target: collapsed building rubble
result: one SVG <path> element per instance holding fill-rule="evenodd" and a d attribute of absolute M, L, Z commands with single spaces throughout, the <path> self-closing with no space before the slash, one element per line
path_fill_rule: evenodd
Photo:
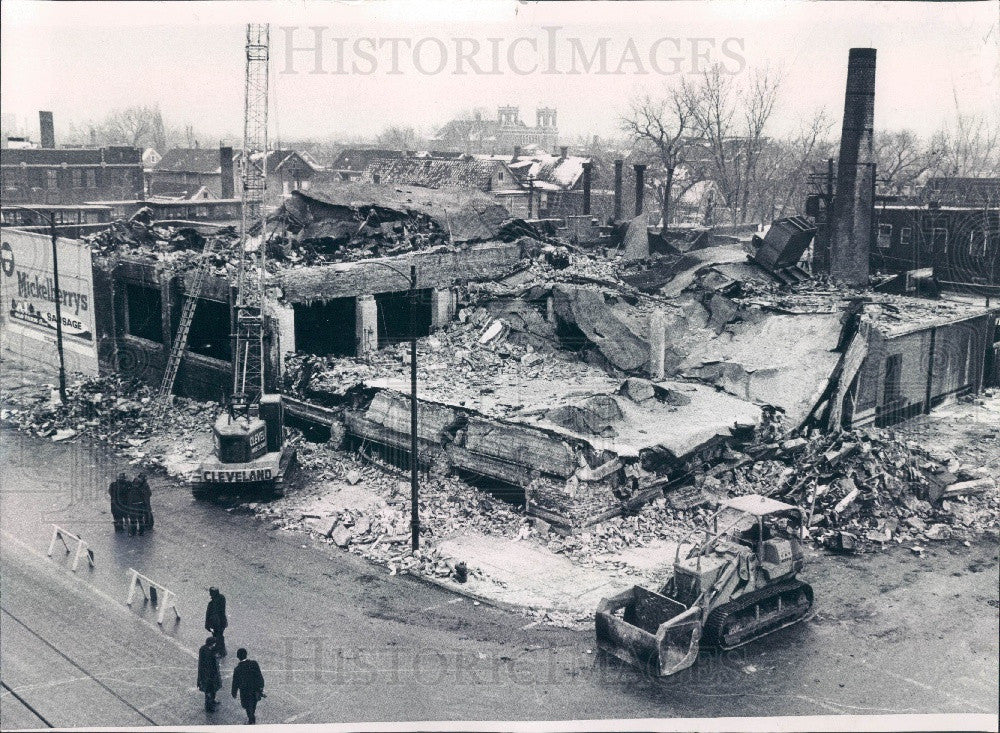
<path fill-rule="evenodd" d="M 727 495 L 762 492 L 802 506 L 809 514 L 813 539 L 842 551 L 968 535 L 997 525 L 996 487 L 980 466 L 957 466 L 876 427 L 979 388 L 983 377 L 973 358 L 991 318 L 982 308 L 842 288 L 822 279 L 789 280 L 748 257 L 749 249 L 733 240 L 716 246 L 702 234 L 648 247 L 634 259 L 612 250 L 602 256 L 550 237 L 475 194 L 397 189 L 390 200 L 349 188 L 334 194 L 297 191 L 269 224 L 270 303 L 282 319 L 304 304 L 354 298 L 345 312 L 358 314 L 359 347 L 355 356 L 296 350 L 287 320 L 277 340 L 284 357 L 282 382 L 291 415 L 330 428 L 331 444 L 319 447 L 294 437 L 305 465 L 321 486 L 362 484 L 381 496 L 381 501 L 332 510 L 278 504 L 253 507 L 280 527 L 304 528 L 400 571 L 456 576 L 457 562 L 434 549 L 434 541 L 466 527 L 514 538 L 531 537 L 582 565 L 623 548 L 679 538 L 710 504 Z M 136 461 L 158 463 L 210 425 L 206 404 L 178 399 L 164 429 L 175 445 L 163 446 L 145 418 L 152 393 L 127 380 L 79 383 L 67 408 L 53 407 L 45 394 L 4 411 L 4 420 L 55 440 L 90 434 L 125 450 Z M 434 289 L 431 328 L 419 339 L 419 458 L 429 475 L 420 498 L 432 545 L 417 556 L 404 549 L 408 510 L 391 467 L 378 468 L 378 447 L 409 449 L 407 354 L 399 347 L 360 349 L 365 297 L 399 289 L 378 262 L 421 268 L 421 287 Z M 96 266 L 160 287 L 168 324 L 169 280 L 185 284 L 207 237 L 218 237 L 206 297 L 226 301 L 236 234 L 230 229 L 167 228 L 140 214 L 92 238 Z M 912 362 L 914 388 L 888 401 L 886 361 L 896 351 Z M 521 491 L 523 509 L 490 497 L 463 480 L 484 478 Z M 336 449 L 359 447 L 367 462 Z"/>
<path fill-rule="evenodd" d="M 695 473 L 692 485 L 672 490 L 635 510 L 570 535 L 554 534 L 546 521 L 529 517 L 521 510 L 435 468 L 422 482 L 420 506 L 429 543 L 418 556 L 408 551 L 409 523 L 408 486 L 398 470 L 335 450 L 333 443 L 312 443 L 295 438 L 306 477 L 301 490 L 282 502 L 250 505 L 262 518 L 283 529 L 304 528 L 400 572 L 453 575 L 459 559 L 443 556 L 434 549 L 436 539 L 471 529 L 508 538 L 530 538 L 586 567 L 627 548 L 680 539 L 718 498 L 761 491 L 802 507 L 808 515 L 812 540 L 836 551 L 864 551 L 901 543 L 919 553 L 930 541 L 974 539 L 982 533 L 1000 534 L 1000 496 L 988 451 L 971 464 L 962 460 L 969 451 L 942 451 L 900 432 L 874 428 L 781 439 L 779 431 L 764 423 L 743 451 L 727 450 L 713 466 Z M 214 412 L 213 405 L 181 399 L 159 427 L 150 426 L 151 394 L 134 380 L 106 377 L 71 382 L 66 407 L 53 404 L 50 388 L 7 392 L 2 423 L 54 440 L 93 438 L 118 449 L 139 465 L 164 468 L 172 452 L 188 452 Z M 331 501 L 329 486 L 359 489 L 339 502 Z M 1000 431 L 995 422 L 978 439 L 996 444 Z M 986 394 L 996 415 L 996 393 Z"/>
<path fill-rule="evenodd" d="M 869 387 L 857 381 L 869 349 L 883 348 L 901 323 L 944 327 L 956 320 L 983 317 L 977 309 L 964 306 L 912 303 L 912 299 L 865 295 L 811 283 L 791 288 L 767 281 L 767 274 L 723 246 L 719 263 L 706 255 L 678 274 L 687 285 L 671 298 L 644 294 L 617 278 L 607 262 L 576 252 L 567 266 L 553 267 L 541 256 L 497 283 L 469 284 L 457 322 L 420 341 L 419 439 L 422 459 L 522 487 L 528 511 L 565 531 L 575 531 L 633 509 L 748 443 L 766 420 L 772 424 L 779 418 L 788 436 L 839 427 L 860 414 L 855 396 Z M 403 450 L 408 446 L 408 385 L 399 377 L 405 353 L 389 350 L 352 360 L 300 354 L 288 357 L 285 383 L 291 392 L 331 409 L 330 422 L 342 422 L 349 436 Z M 744 281 L 761 281 L 761 288 L 745 287 Z M 975 381 L 972 372 L 954 378 Z"/>

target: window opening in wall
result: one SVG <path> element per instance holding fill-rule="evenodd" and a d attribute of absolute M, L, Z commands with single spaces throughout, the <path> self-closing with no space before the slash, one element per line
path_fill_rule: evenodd
<path fill-rule="evenodd" d="M 212 358 L 227 361 L 231 359 L 230 322 L 229 304 L 213 300 L 199 299 L 196 307 L 189 334 L 187 347 L 191 352 Z"/>
<path fill-rule="evenodd" d="M 883 406 L 887 408 L 893 406 L 900 401 L 902 397 L 901 382 L 901 367 L 902 355 L 898 354 L 894 354 L 886 358 L 883 402 Z"/>
<path fill-rule="evenodd" d="M 935 227 L 931 229 L 932 245 L 932 251 L 935 252 L 948 253 L 948 229 L 941 227 Z"/>
<path fill-rule="evenodd" d="M 162 301 L 159 289 L 135 283 L 125 283 L 127 334 L 156 342 L 162 343 Z"/>
<path fill-rule="evenodd" d="M 347 297 L 309 304 L 294 304 L 295 346 L 296 351 L 320 355 L 355 356 L 357 352 L 356 331 L 356 299 Z"/>
<path fill-rule="evenodd" d="M 988 242 L 987 231 L 983 230 L 971 230 L 969 236 L 969 256 L 980 258 L 987 256 L 988 246 Z"/>
<path fill-rule="evenodd" d="M 404 342 L 409 339 L 409 291 L 382 293 L 375 295 L 377 310 L 378 334 L 378 347 Z M 429 335 L 431 327 L 431 289 L 422 289 L 416 291 L 416 331 L 418 337 Z"/>
<path fill-rule="evenodd" d="M 878 231 L 878 239 L 877 246 L 880 248 L 887 248 L 891 247 L 892 225 L 890 224 L 879 224 Z"/>

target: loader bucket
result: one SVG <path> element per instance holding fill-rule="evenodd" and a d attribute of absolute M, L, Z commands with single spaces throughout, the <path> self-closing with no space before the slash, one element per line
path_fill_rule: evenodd
<path fill-rule="evenodd" d="M 702 630 L 701 609 L 697 607 L 690 608 L 672 599 L 635 585 L 633 588 L 601 602 L 597 610 L 595 620 L 597 643 L 599 648 L 628 663 L 659 676 L 667 676 L 691 666 L 697 657 Z"/>

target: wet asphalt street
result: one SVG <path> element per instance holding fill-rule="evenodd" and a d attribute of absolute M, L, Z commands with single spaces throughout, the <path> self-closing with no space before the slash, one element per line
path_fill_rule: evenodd
<path fill-rule="evenodd" d="M 245 715 L 227 691 L 237 648 L 246 645 L 265 671 L 267 697 L 257 710 L 260 723 L 416 720 L 570 719 L 907 713 L 923 712 L 997 714 L 997 546 L 979 542 L 970 548 L 942 544 L 920 559 L 903 550 L 856 558 L 815 557 L 804 577 L 816 587 L 816 617 L 732 653 L 702 658 L 694 668 L 666 680 L 653 680 L 595 653 L 592 633 L 534 625 L 520 613 L 480 604 L 407 576 L 390 577 L 384 569 L 310 539 L 271 528 L 251 516 L 193 500 L 186 487 L 160 476 L 151 477 L 157 529 L 142 538 L 113 533 L 106 491 L 120 464 L 86 443 L 55 443 L 2 430 L 2 469 L 0 489 L 0 704 L 1 727 L 182 725 L 242 723 Z M 219 710 L 207 715 L 195 686 L 197 649 L 205 639 L 204 613 L 211 584 L 227 594 L 230 623 Z M 162 628 L 150 604 L 124 605 L 131 567 L 176 592 L 180 621 L 168 610 Z M 71 558 L 60 545 L 47 557 L 53 522 L 85 538 L 97 564 L 70 571 Z"/>

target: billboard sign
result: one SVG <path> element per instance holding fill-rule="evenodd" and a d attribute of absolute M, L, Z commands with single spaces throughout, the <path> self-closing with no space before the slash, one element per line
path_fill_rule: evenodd
<path fill-rule="evenodd" d="M 4 228 L 0 233 L 0 292 L 4 318 L 8 322 L 51 334 L 56 331 L 56 288 L 53 268 L 51 239 L 45 235 Z M 57 238 L 60 300 L 63 336 L 90 346 L 94 344 L 95 323 L 93 305 L 93 283 L 90 247 L 79 240 Z"/>

